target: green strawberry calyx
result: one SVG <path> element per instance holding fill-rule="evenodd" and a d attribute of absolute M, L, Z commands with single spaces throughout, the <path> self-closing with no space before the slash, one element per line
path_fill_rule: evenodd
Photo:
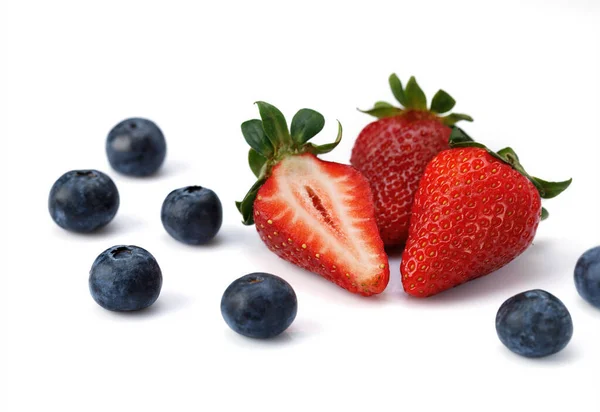
<path fill-rule="evenodd" d="M 439 118 L 442 123 L 448 126 L 452 126 L 461 120 L 470 121 L 474 121 L 469 115 L 457 113 L 444 114 L 449 112 L 454 108 L 456 101 L 446 92 L 440 89 L 434 96 L 428 110 L 427 105 L 427 99 L 425 94 L 418 84 L 414 76 L 410 78 L 405 88 L 396 74 L 391 74 L 389 78 L 389 83 L 393 94 L 402 107 L 396 107 L 389 103 L 382 101 L 376 102 L 373 108 L 368 110 L 359 110 L 364 113 L 377 117 L 379 119 L 397 116 L 409 111 L 417 111 L 429 113 Z"/>
<path fill-rule="evenodd" d="M 311 109 L 301 109 L 294 115 L 289 130 L 285 117 L 274 105 L 261 101 L 255 103 L 258 107 L 261 119 L 253 119 L 242 123 L 241 130 L 244 138 L 250 147 L 248 158 L 249 165 L 257 180 L 247 193 L 242 201 L 236 203 L 237 208 L 243 216 L 243 224 L 248 225 L 254 225 L 253 208 L 258 191 L 271 174 L 273 167 L 285 157 L 307 153 L 318 155 L 330 152 L 340 143 L 342 136 L 342 126 L 338 120 L 338 133 L 334 142 L 321 145 L 317 145 L 308 142 L 324 128 L 325 120 L 321 114 Z"/>
<path fill-rule="evenodd" d="M 484 149 L 491 155 L 507 164 L 531 181 L 538 191 L 541 199 L 549 199 L 557 196 L 569 187 L 573 179 L 559 182 L 550 182 L 533 176 L 528 173 L 521 164 L 515 151 L 511 148 L 507 147 L 496 152 L 494 152 L 482 144 L 475 141 L 460 128 L 454 126 L 449 139 L 449 144 L 450 148 L 458 148 L 475 147 Z M 549 217 L 549 212 L 544 208 L 542 208 L 541 215 L 542 221 Z"/>

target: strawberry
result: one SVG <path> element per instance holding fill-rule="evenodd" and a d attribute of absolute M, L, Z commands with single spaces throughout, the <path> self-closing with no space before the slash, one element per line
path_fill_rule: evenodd
<path fill-rule="evenodd" d="M 557 196 L 570 185 L 571 179 L 561 182 L 549 182 L 533 177 L 526 173 L 514 151 L 510 148 L 503 149 L 496 153 L 490 151 L 484 146 L 475 142 L 460 129 L 455 128 L 450 138 L 451 148 L 436 155 L 427 166 L 419 185 L 413 205 L 409 235 L 400 268 L 404 290 L 409 294 L 418 297 L 427 297 L 492 272 L 509 263 L 527 249 L 532 242 L 540 221 L 549 215 L 541 205 L 541 198 L 547 199 Z"/>
<path fill-rule="evenodd" d="M 354 145 L 351 157 L 351 164 L 364 174 L 370 182 L 374 197 L 377 221 L 381 236 L 386 246 L 398 246 L 404 244 L 408 235 L 410 212 L 415 192 L 427 163 L 439 152 L 448 148 L 448 141 L 451 131 L 450 127 L 460 120 L 472 121 L 472 117 L 462 114 L 451 114 L 441 117 L 441 113 L 449 112 L 455 106 L 455 100 L 441 89 L 435 94 L 428 111 L 426 97 L 412 76 L 404 89 L 396 74 L 391 74 L 389 81 L 393 94 L 404 108 L 398 108 L 384 102 L 377 102 L 374 108 L 365 112 L 380 119 L 366 126 L 359 135 Z"/>
<path fill-rule="evenodd" d="M 320 160 L 317 155 L 330 152 L 340 143 L 342 130 L 340 123 L 336 142 L 318 146 L 307 142 L 323 129 L 325 120 L 321 114 L 309 109 L 302 109 L 294 117 L 289 131 L 285 118 L 277 108 L 264 102 L 257 102 L 261 118 L 244 122 L 241 128 L 245 139 L 251 147 L 249 154 L 250 167 L 258 179 L 243 200 L 236 203 L 246 225 L 255 224 L 260 237 L 270 250 L 283 259 L 319 275 L 352 292 L 367 296 L 380 293 L 385 289 L 389 279 L 389 265 L 377 227 L 369 182 L 352 166 Z"/>

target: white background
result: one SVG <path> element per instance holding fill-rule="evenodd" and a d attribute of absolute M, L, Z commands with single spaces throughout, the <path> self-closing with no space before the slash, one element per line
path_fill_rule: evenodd
<path fill-rule="evenodd" d="M 1 127 L 0 278 L 1 329 L 0 408 L 4 411 L 59 411 L 328 410 L 598 411 L 598 369 L 600 365 L 600 313 L 578 297 L 572 279 L 574 265 L 581 252 L 599 243 L 600 63 L 600 5 L 595 0 L 326 2 L 202 1 L 2 1 L 0 120 Z M 289 118 L 302 106 L 317 109 L 328 119 L 325 129 L 314 141 L 329 142 L 336 134 L 335 118 L 344 125 L 344 141 L 327 159 L 347 162 L 355 136 L 371 119 L 355 110 L 369 107 L 375 100 L 392 99 L 386 79 L 393 70 L 405 81 L 414 73 L 429 97 L 442 87 L 457 99 L 456 111 L 472 114 L 476 122 L 462 126 L 474 137 L 497 149 L 511 144 L 531 173 L 549 180 L 575 179 L 565 194 L 545 204 L 552 216 L 541 224 L 533 246 L 514 262 L 496 273 L 424 301 L 410 298 L 401 291 L 398 254 L 391 257 L 392 276 L 388 289 L 379 297 L 360 298 L 276 258 L 263 246 L 254 229 L 242 226 L 235 204 L 253 183 L 239 124 L 257 116 L 256 99 L 276 104 Z M 574 338 L 563 352 L 547 359 L 529 360 L 513 355 L 499 342 L 493 325 L 497 309 L 507 297 L 531 288 L 543 288 L 563 299 L 574 319 Z M 267 271 L 286 278 L 296 290 L 300 304 L 296 321 L 283 336 L 268 342 L 248 340 L 229 331 L 218 310 L 223 290 L 237 277 L 253 271 Z M 162 268 L 165 282 L 160 298 L 151 309 L 135 314 L 116 314 L 103 310 L 89 297 L 88 271 L 97 254 L 115 244 L 138 244 L 154 254 Z M 103 231 L 87 236 L 65 232 L 53 223 L 47 211 L 47 195 L 54 180 L 69 169 L 94 168 L 110 173 L 121 192 L 121 207 L 114 221 Z M 110 170 L 104 152 L 104 139 L 113 124 L 131 115 L 153 118 L 165 133 L 169 151 L 164 168 L 155 178 L 129 179 Z M 162 228 L 159 215 L 162 201 L 171 189 L 194 184 L 215 189 L 224 204 L 224 225 L 213 246 L 191 247 L 175 242 Z"/>

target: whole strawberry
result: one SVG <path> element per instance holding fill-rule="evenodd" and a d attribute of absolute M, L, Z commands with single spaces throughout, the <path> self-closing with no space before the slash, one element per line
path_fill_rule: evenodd
<path fill-rule="evenodd" d="M 405 292 L 416 297 L 427 297 L 492 272 L 507 264 L 527 249 L 532 242 L 540 221 L 549 215 L 541 205 L 541 198 L 547 199 L 557 196 L 570 185 L 571 179 L 561 182 L 549 182 L 531 176 L 524 171 L 515 152 L 510 148 L 503 149 L 496 153 L 490 151 L 484 146 L 475 142 L 460 129 L 455 128 L 450 138 L 451 148 L 436 155 L 428 165 L 421 180 L 414 201 L 408 240 L 402 257 L 401 270 L 402 282 Z"/>
<path fill-rule="evenodd" d="M 451 131 L 450 127 L 460 120 L 472 121 L 471 117 L 463 114 L 440 115 L 451 110 L 455 104 L 455 100 L 443 90 L 439 90 L 434 96 L 429 109 L 427 109 L 427 99 L 414 77 L 410 78 L 405 89 L 396 75 L 392 74 L 388 80 L 394 95 L 403 108 L 397 108 L 386 102 L 377 102 L 374 108 L 365 112 L 380 119 L 366 126 L 359 135 L 352 151 L 351 164 L 364 174 L 369 181 L 373 192 L 377 221 L 381 236 L 386 246 L 394 246 L 403 245 L 407 239 L 411 207 L 416 189 L 427 164 L 437 153 L 448 148 L 448 141 Z"/>
<path fill-rule="evenodd" d="M 250 167 L 258 179 L 242 202 L 237 202 L 238 210 L 243 214 L 243 223 L 247 225 L 255 224 L 261 239 L 278 256 L 292 263 L 324 277 L 351 292 L 368 296 L 382 292 L 389 281 L 389 265 L 376 224 L 369 182 L 352 166 L 319 160 L 316 155 L 327 153 L 334 149 L 341 140 L 341 125 L 335 142 L 318 146 L 307 142 L 322 130 L 325 121 L 322 115 L 310 109 L 302 109 L 294 117 L 289 131 L 285 118 L 277 108 L 264 102 L 257 102 L 261 118 L 244 122 L 241 127 L 245 139 L 251 147 L 249 154 Z"/>

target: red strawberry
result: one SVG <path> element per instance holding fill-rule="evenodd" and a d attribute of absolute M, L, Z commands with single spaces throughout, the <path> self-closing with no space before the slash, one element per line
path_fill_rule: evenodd
<path fill-rule="evenodd" d="M 462 130 L 455 128 L 450 139 L 451 149 L 438 153 L 428 165 L 421 180 L 414 201 L 408 240 L 402 257 L 401 272 L 403 287 L 408 294 L 419 297 L 427 297 L 492 272 L 507 264 L 527 249 L 532 242 L 540 220 L 547 217 L 547 211 L 541 207 L 541 198 L 554 198 L 569 186 L 571 179 L 563 182 L 548 182 L 528 175 L 522 167 L 516 154 L 510 147 L 494 153 L 471 139 Z"/>
<path fill-rule="evenodd" d="M 456 101 L 441 89 L 436 93 L 428 110 L 425 95 L 412 76 L 404 89 L 396 74 L 392 74 L 389 79 L 393 94 L 404 108 L 397 108 L 386 102 L 377 102 L 374 108 L 365 112 L 380 119 L 366 126 L 359 135 L 352 151 L 351 164 L 364 174 L 370 182 L 374 197 L 377 221 L 381 236 L 386 246 L 396 246 L 404 244 L 407 238 L 411 208 L 415 192 L 427 163 L 438 153 L 447 148 L 452 125 L 461 120 L 472 121 L 471 117 L 463 114 L 452 114 L 442 117 L 438 114 L 449 112 L 454 106 Z"/>
<path fill-rule="evenodd" d="M 291 134 L 282 113 L 273 106 L 263 102 L 257 102 L 262 120 L 251 120 L 242 124 L 242 133 L 250 146 L 249 163 L 258 180 L 250 190 L 242 202 L 236 203 L 247 226 L 255 223 L 262 240 L 279 257 L 326 278 L 351 292 L 367 296 L 380 293 L 385 289 L 389 279 L 389 265 L 376 224 L 369 182 L 352 166 L 319 160 L 316 156 L 333 150 L 341 140 L 341 124 L 336 142 L 319 146 L 307 142 L 324 127 L 324 117 L 311 109 L 302 109 L 294 117 L 291 124 Z"/>

